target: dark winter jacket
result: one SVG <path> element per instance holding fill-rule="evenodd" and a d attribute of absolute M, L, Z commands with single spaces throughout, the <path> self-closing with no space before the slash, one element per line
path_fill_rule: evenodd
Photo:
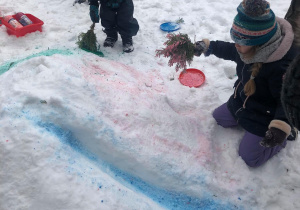
<path fill-rule="evenodd" d="M 293 20 L 294 20 L 299 17 L 300 11 L 300 1 L 298 0 L 292 0 L 289 8 L 285 16 L 285 19 L 289 20 L 288 21 L 292 19 Z"/>
<path fill-rule="evenodd" d="M 114 9 L 119 8 L 121 5 L 125 0 L 95 0 L 90 0 L 90 5 L 94 5 L 98 7 L 99 7 L 99 1 L 100 1 L 101 5 L 105 4 L 108 7 Z"/>
<path fill-rule="evenodd" d="M 289 120 L 289 122 L 299 130 L 300 130 L 300 57 L 299 53 L 296 59 L 295 59 L 287 71 L 284 78 L 281 96 L 283 108 L 284 108 L 286 115 Z"/>
<path fill-rule="evenodd" d="M 299 45 L 298 48 L 300 51 L 300 1 L 298 0 L 292 0 L 289 8 L 285 16 L 285 19 L 290 22 L 293 27 L 294 32 L 295 36 L 295 44 Z"/>
<path fill-rule="evenodd" d="M 294 48 L 290 48 L 291 44 L 289 46 L 290 49 L 282 50 L 287 52 L 281 59 L 271 62 L 263 64 L 258 74 L 254 80 L 256 84 L 256 92 L 247 99 L 246 104 L 245 101 L 247 97 L 244 92 L 244 86 L 250 78 L 251 73 L 250 71 L 252 64 L 245 64 L 241 59 L 233 43 L 218 41 L 211 41 L 207 52 L 225 60 L 230 60 L 236 62 L 236 73 L 238 78 L 234 85 L 235 90 L 233 95 L 228 100 L 227 105 L 230 111 L 240 125 L 249 132 L 263 137 L 268 129 L 269 125 L 272 120 L 280 120 L 288 123 L 286 116 L 280 101 L 281 95 L 282 79 L 290 63 L 296 55 L 296 51 Z M 279 49 L 275 51 L 275 53 L 279 51 L 282 49 Z M 280 45 L 279 48 L 285 46 Z"/>
<path fill-rule="evenodd" d="M 300 54 L 299 56 L 300 50 L 300 22 L 299 24 L 300 16 L 300 1 L 292 0 L 290 7 L 285 17 L 292 25 L 294 30 L 295 36 L 294 44 L 298 51 L 298 55 L 288 69 L 286 73 L 283 81 L 283 85 L 282 89 L 281 96 L 283 107 L 288 118 L 290 123 L 294 126 L 300 131 Z"/>
<path fill-rule="evenodd" d="M 101 25 L 105 28 L 104 32 L 108 35 L 106 36 L 114 37 L 117 31 L 121 36 L 123 41 L 130 39 L 138 33 L 139 27 L 138 21 L 133 17 L 134 9 L 134 5 L 132 0 L 90 0 L 90 5 L 99 7 L 100 2 L 100 13 Z"/>

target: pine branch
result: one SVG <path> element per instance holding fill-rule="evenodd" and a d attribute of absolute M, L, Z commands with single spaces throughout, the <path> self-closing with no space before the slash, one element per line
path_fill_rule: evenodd
<path fill-rule="evenodd" d="M 93 23 L 90 28 L 86 33 L 81 33 L 78 37 L 78 41 L 76 43 L 79 47 L 79 48 L 93 52 L 97 52 L 98 51 L 97 40 L 96 36 L 94 32 L 95 23 Z"/>
<path fill-rule="evenodd" d="M 187 68 L 187 64 L 190 65 L 193 59 L 194 55 L 194 45 L 191 41 L 187 34 L 180 34 L 182 33 L 177 34 L 171 33 L 166 36 L 168 40 L 163 44 L 166 46 L 164 49 L 156 50 L 156 56 L 158 57 L 162 56 L 171 58 L 170 59 L 167 65 L 171 66 L 176 65 L 175 68 L 177 72 L 180 68 L 181 69 L 185 70 Z"/>

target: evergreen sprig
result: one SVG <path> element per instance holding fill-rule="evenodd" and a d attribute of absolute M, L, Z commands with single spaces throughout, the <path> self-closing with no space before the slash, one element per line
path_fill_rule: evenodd
<path fill-rule="evenodd" d="M 183 18 L 179 18 L 176 22 L 178 24 L 184 23 L 184 22 Z"/>
<path fill-rule="evenodd" d="M 182 34 L 180 33 L 178 34 L 171 33 L 166 36 L 168 40 L 163 44 L 166 46 L 164 49 L 156 50 L 156 56 L 159 57 L 162 55 L 165 57 L 169 57 L 170 59 L 168 63 L 169 66 L 174 66 L 172 65 L 176 64 L 175 68 L 177 72 L 180 68 L 181 69 L 185 70 L 187 68 L 187 64 L 189 64 L 190 65 L 193 59 L 194 55 L 194 45 L 191 41 L 187 34 Z"/>
<path fill-rule="evenodd" d="M 93 52 L 97 52 L 99 47 L 98 48 L 97 40 L 96 36 L 94 32 L 95 23 L 94 22 L 91 26 L 91 28 L 85 33 L 83 33 L 79 34 L 78 39 L 79 40 L 75 43 L 79 46 L 79 48 Z"/>

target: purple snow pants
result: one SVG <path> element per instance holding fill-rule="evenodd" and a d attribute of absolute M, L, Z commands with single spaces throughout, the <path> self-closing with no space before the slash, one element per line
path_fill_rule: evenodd
<path fill-rule="evenodd" d="M 284 142 L 283 147 L 281 146 L 277 146 L 272 148 L 268 148 L 264 147 L 259 144 L 263 137 L 258 136 L 246 131 L 239 146 L 239 154 L 248 166 L 253 167 L 257 167 L 263 164 L 264 163 L 280 151 L 286 145 L 286 141 Z M 218 125 L 219 125 L 225 128 L 237 126 L 238 124 L 230 112 L 227 107 L 227 102 L 214 110 L 213 115 Z"/>

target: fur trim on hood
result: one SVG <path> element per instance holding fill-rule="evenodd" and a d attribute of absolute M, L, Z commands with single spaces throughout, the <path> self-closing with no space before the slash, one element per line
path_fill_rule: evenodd
<path fill-rule="evenodd" d="M 291 47 L 293 43 L 294 39 L 294 33 L 291 24 L 286 20 L 282 18 L 276 17 L 276 20 L 280 26 L 282 34 L 282 40 L 277 50 L 271 54 L 266 62 L 267 63 L 273 62 L 278 60 L 282 59 Z"/>

